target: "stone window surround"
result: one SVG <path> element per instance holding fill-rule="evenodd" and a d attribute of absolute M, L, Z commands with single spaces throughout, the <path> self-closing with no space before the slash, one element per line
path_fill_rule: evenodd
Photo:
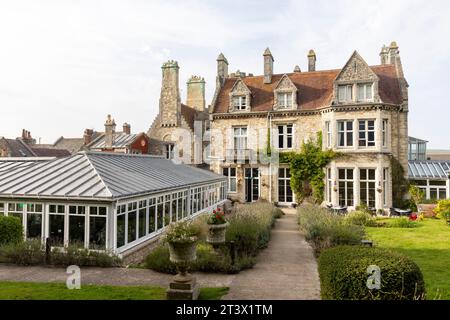
<path fill-rule="evenodd" d="M 386 163 L 384 166 L 382 162 L 370 163 L 363 163 L 355 165 L 348 165 L 344 163 L 336 163 L 334 162 L 324 170 L 331 169 L 331 175 L 330 179 L 332 187 L 331 202 L 332 205 L 339 205 L 339 169 L 353 169 L 353 190 L 354 206 L 348 208 L 353 211 L 360 203 L 360 169 L 375 169 L 375 186 L 376 190 L 375 195 L 375 207 L 378 209 L 384 209 L 390 206 L 391 195 L 390 192 L 392 186 L 391 183 L 390 169 Z M 386 184 L 383 183 L 383 172 L 386 168 L 388 175 Z M 385 184 L 388 188 L 387 195 L 385 195 L 386 190 L 384 190 Z M 325 187 L 325 200 L 327 195 L 327 191 Z M 387 204 L 384 202 L 386 196 Z M 381 188 L 381 192 L 377 191 Z"/>
<path fill-rule="evenodd" d="M 273 109 L 282 111 L 285 110 L 294 110 L 298 109 L 297 94 L 298 90 L 296 86 L 292 84 L 291 80 L 286 76 L 287 80 L 288 78 L 291 83 L 291 86 L 289 87 L 276 88 L 274 91 L 274 104 Z M 292 104 L 291 108 L 282 108 L 279 106 L 278 99 L 278 94 L 281 93 L 291 93 L 292 95 Z M 280 81 L 280 85 L 281 83 L 284 78 L 283 77 Z"/>
<path fill-rule="evenodd" d="M 250 91 L 242 80 L 243 79 L 238 79 L 229 94 L 229 112 L 236 113 L 241 113 L 250 112 L 251 110 L 251 93 Z M 245 96 L 246 98 L 246 108 L 241 110 L 236 110 L 234 107 L 234 103 L 233 98 L 239 96 Z"/>
<path fill-rule="evenodd" d="M 296 125 L 292 122 L 281 122 L 279 123 L 275 123 L 275 130 L 276 136 L 275 134 L 275 139 L 273 142 L 278 150 L 291 150 L 295 149 L 295 133 L 296 135 L 295 129 Z M 279 139 L 280 133 L 278 129 L 280 126 L 284 126 L 283 133 L 283 141 L 284 147 L 282 148 L 279 147 Z M 291 138 L 291 148 L 287 147 L 287 126 L 291 125 L 291 132 L 290 134 Z"/>
<path fill-rule="evenodd" d="M 327 148 L 326 141 L 324 141 L 324 149 L 330 148 L 344 152 L 390 152 L 392 143 L 392 128 L 391 126 L 392 122 L 390 113 L 385 113 L 380 110 L 376 110 L 374 113 L 365 115 L 355 114 L 354 116 L 350 114 L 345 115 L 335 112 L 328 113 L 323 116 L 322 123 L 322 129 L 325 134 L 326 139 L 326 122 L 329 121 L 331 130 L 331 146 Z M 359 147 L 358 137 L 359 139 L 359 133 L 358 120 L 373 120 L 375 119 L 375 147 Z M 346 121 L 354 121 L 353 130 L 353 138 L 354 142 L 352 147 L 338 147 L 338 121 Z M 387 143 L 383 147 L 383 140 L 382 125 L 383 121 L 387 121 L 386 136 Z"/>
<path fill-rule="evenodd" d="M 376 103 L 380 103 L 381 101 L 379 94 L 379 80 L 365 79 L 359 80 L 350 80 L 352 81 L 345 80 L 335 81 L 334 86 L 333 101 L 337 104 L 341 105 L 350 104 L 359 104 Z M 358 101 L 358 85 L 363 84 L 368 84 L 373 82 L 372 89 L 372 99 L 365 101 Z M 338 90 L 340 85 L 352 85 L 352 101 L 339 101 L 339 92 Z"/>

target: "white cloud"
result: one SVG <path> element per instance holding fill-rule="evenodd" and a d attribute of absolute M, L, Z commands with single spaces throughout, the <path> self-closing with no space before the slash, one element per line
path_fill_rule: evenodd
<path fill-rule="evenodd" d="M 445 120 L 450 114 L 445 105 L 445 93 L 450 91 L 448 78 L 444 71 L 449 69 L 450 44 L 446 40 L 450 31 L 450 21 L 446 16 L 450 10 L 450 1 L 350 1 L 267 1 L 233 2 L 211 1 L 50 1 L 26 1 L 2 0 L 0 15 L 0 38 L 2 42 L 0 53 L 0 118 L 2 122 L 0 135 L 17 136 L 24 127 L 51 143 L 59 136 L 80 136 L 86 126 L 101 129 L 106 115 L 111 112 L 119 123 L 130 122 L 135 131 L 146 131 L 157 113 L 161 76 L 160 64 L 169 59 L 178 60 L 180 65 L 180 86 L 184 95 L 185 80 L 192 74 L 203 75 L 207 81 L 207 96 L 210 103 L 214 88 L 216 67 L 215 60 L 219 52 L 224 52 L 230 62 L 230 69 L 258 73 L 262 73 L 262 53 L 267 45 L 275 55 L 275 72 L 290 72 L 297 63 L 305 70 L 307 50 L 314 48 L 318 56 L 318 68 L 341 68 L 355 48 L 371 64 L 378 64 L 378 54 L 382 44 L 395 40 L 399 43 L 406 74 L 411 87 L 410 133 L 431 141 L 433 147 L 450 147 L 447 141 L 450 132 Z"/>

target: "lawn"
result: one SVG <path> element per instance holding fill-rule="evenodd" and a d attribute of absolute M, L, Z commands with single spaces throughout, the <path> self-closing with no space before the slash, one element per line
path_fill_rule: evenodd
<path fill-rule="evenodd" d="M 366 228 L 368 234 L 374 241 L 377 246 L 396 249 L 413 259 L 419 266 L 423 273 L 427 291 L 427 299 L 435 299 L 438 292 L 441 299 L 450 300 L 450 227 L 443 220 L 428 219 L 419 223 L 419 227 L 410 229 L 396 228 Z"/>
<path fill-rule="evenodd" d="M 68 290 L 65 284 L 59 283 L 42 283 L 20 282 L 12 282 L 2 281 L 0 284 L 0 300 L 165 300 L 166 288 L 141 286 L 111 286 L 83 285 L 80 290 Z M 199 300 L 218 300 L 228 292 L 228 288 L 202 288 L 200 293 Z"/>

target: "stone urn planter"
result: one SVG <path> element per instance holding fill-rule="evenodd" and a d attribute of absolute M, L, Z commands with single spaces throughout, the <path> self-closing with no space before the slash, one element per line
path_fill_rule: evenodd
<path fill-rule="evenodd" d="M 188 264 L 196 260 L 197 244 L 196 240 L 193 242 L 169 242 L 170 261 L 176 264 Z"/>
<path fill-rule="evenodd" d="M 228 221 L 227 223 L 219 224 L 208 224 L 208 232 L 206 241 L 212 245 L 216 245 L 225 243 L 225 239 L 226 231 L 229 225 Z"/>
<path fill-rule="evenodd" d="M 207 237 L 207 242 L 211 244 L 216 248 L 221 244 L 225 244 L 225 239 L 226 229 L 228 228 L 229 224 L 226 219 L 224 214 L 219 207 L 213 211 L 208 218 L 207 223 L 208 230 Z"/>

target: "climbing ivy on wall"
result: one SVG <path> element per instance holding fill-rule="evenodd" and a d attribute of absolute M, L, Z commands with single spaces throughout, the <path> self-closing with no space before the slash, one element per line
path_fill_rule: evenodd
<path fill-rule="evenodd" d="M 394 207 L 403 207 L 405 200 L 405 196 L 408 190 L 409 184 L 409 180 L 405 178 L 405 171 L 403 167 L 396 157 L 391 156 L 390 159 L 391 170 L 392 184 L 392 189 L 393 203 Z"/>
<path fill-rule="evenodd" d="M 287 163 L 290 165 L 291 181 L 291 189 L 295 192 L 298 202 L 302 202 L 305 198 L 310 197 L 316 202 L 319 203 L 323 201 L 325 184 L 324 180 L 325 176 L 324 168 L 328 165 L 330 161 L 337 157 L 339 154 L 331 150 L 322 151 L 322 133 L 318 132 L 316 140 L 311 139 L 304 143 L 302 145 L 300 152 L 280 153 L 280 163 Z"/>

